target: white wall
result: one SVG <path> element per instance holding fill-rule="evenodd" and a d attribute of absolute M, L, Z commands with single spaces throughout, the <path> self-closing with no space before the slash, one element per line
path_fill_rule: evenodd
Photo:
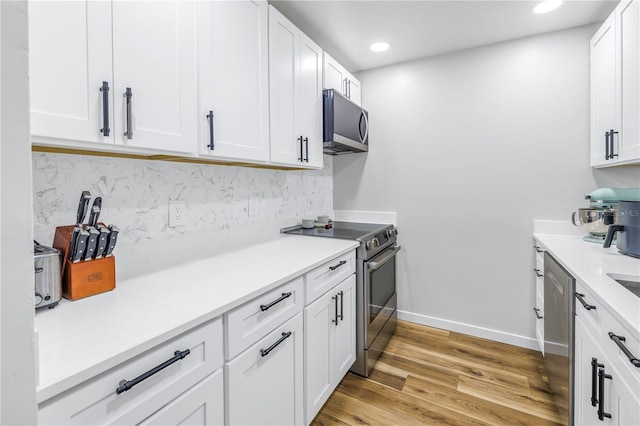
<path fill-rule="evenodd" d="M 404 249 L 399 261 L 399 307 L 404 318 L 534 348 L 534 289 L 531 241 L 533 219 L 568 220 L 572 210 L 587 205 L 582 194 L 602 186 L 639 186 L 640 167 L 600 171 L 589 168 L 589 39 L 597 27 L 589 26 L 483 47 L 372 70 L 359 74 L 363 87 L 363 103 L 370 113 L 370 153 L 337 157 L 334 163 L 334 209 L 339 210 L 369 210 L 398 211 L 399 238 Z"/>
<path fill-rule="evenodd" d="M 82 190 L 89 190 L 93 196 L 103 197 L 103 211 L 99 220 L 121 227 L 116 254 L 117 269 L 120 279 L 129 269 L 160 263 L 181 255 L 192 255 L 194 250 L 201 249 L 209 253 L 216 248 L 228 249 L 231 240 L 241 233 L 245 234 L 245 241 L 278 234 L 280 228 L 301 222 L 301 217 L 332 213 L 333 207 L 333 158 L 324 156 L 324 169 L 315 171 L 287 171 L 226 166 L 179 163 L 63 154 L 33 153 L 34 229 L 35 238 L 43 244 L 51 245 L 56 226 L 75 224 L 78 201 Z M 186 205 L 186 226 L 171 228 L 167 226 L 169 200 L 184 200 Z M 249 217 L 248 204 L 250 196 L 257 201 L 257 214 Z"/>
<path fill-rule="evenodd" d="M 30 142 L 29 137 L 29 110 L 26 2 L 22 1 L 0 2 L 1 53 L 0 86 L 0 203 L 2 207 L 0 217 L 0 335 L 1 341 L 0 362 L 0 403 L 1 411 L 0 424 L 6 425 L 25 424 L 34 424 L 36 420 L 34 338 L 33 328 L 34 318 L 32 219 Z"/>

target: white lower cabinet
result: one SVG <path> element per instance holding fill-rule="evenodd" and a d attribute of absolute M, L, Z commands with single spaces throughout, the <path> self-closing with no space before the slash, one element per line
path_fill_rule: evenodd
<path fill-rule="evenodd" d="M 224 389 L 223 370 L 220 369 L 200 383 L 195 386 L 180 396 L 146 420 L 141 423 L 143 425 L 191 425 L 195 426 L 214 425 L 224 425 Z"/>
<path fill-rule="evenodd" d="M 198 388 L 203 379 L 217 374 L 221 377 L 223 361 L 223 348 L 222 320 L 218 318 L 170 340 L 40 404 L 38 408 L 38 423 L 42 425 L 139 424 L 147 419 L 152 422 L 154 413 L 167 419 L 188 417 L 186 412 L 192 401 L 180 402 L 194 398 L 199 399 L 197 410 L 206 405 L 204 413 L 208 415 L 207 424 L 216 424 L 215 406 L 219 410 L 220 396 L 223 391 L 221 379 L 208 384 L 206 394 Z M 115 391 L 126 381 L 131 381 L 169 360 L 176 358 L 175 362 L 119 394 Z M 178 353 L 183 353 L 183 358 L 177 357 Z M 213 386 L 217 386 L 216 391 L 211 391 Z"/>
<path fill-rule="evenodd" d="M 574 399 L 574 425 L 640 425 L 640 369 L 632 365 L 629 359 L 610 337 L 609 332 L 619 335 L 628 334 L 622 343 L 633 355 L 638 356 L 639 342 L 623 330 L 621 326 L 587 290 L 578 282 L 577 291 L 591 309 L 584 309 L 579 298 L 576 302 L 575 328 Z"/>
<path fill-rule="evenodd" d="M 305 321 L 305 424 L 310 424 L 313 419 L 355 361 L 355 274 L 349 277 L 307 306 L 304 311 Z"/>
<path fill-rule="evenodd" d="M 303 420 L 303 317 L 301 312 L 275 329 L 235 358 L 224 365 L 227 378 L 226 396 L 227 406 L 227 425 L 301 425 Z"/>

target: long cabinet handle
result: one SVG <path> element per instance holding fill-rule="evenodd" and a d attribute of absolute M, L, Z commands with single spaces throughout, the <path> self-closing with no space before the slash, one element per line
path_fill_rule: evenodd
<path fill-rule="evenodd" d="M 300 137 L 296 139 L 299 141 L 300 145 L 300 156 L 298 159 L 298 161 L 302 162 L 304 161 L 303 144 L 303 136 L 298 136 Z"/>
<path fill-rule="evenodd" d="M 598 368 L 604 368 L 603 364 L 598 363 L 597 358 L 593 357 L 591 361 L 592 370 L 591 385 L 592 389 L 591 390 L 591 406 L 596 407 L 598 403 L 598 400 L 596 396 L 597 390 L 597 372 Z"/>
<path fill-rule="evenodd" d="M 123 135 L 129 140 L 133 139 L 132 120 L 132 92 L 131 88 L 127 87 L 124 96 L 126 100 L 126 130 Z"/>
<path fill-rule="evenodd" d="M 615 157 L 618 157 L 618 154 L 614 154 L 614 135 L 620 133 L 616 131 L 615 132 L 612 128 L 609 133 L 610 136 L 609 137 L 610 148 L 609 153 L 610 151 L 609 158 L 612 159 Z"/>
<path fill-rule="evenodd" d="M 612 332 L 607 333 L 612 341 L 613 340 L 620 349 L 626 355 L 633 366 L 640 368 L 640 359 L 636 358 L 630 351 L 623 342 L 625 342 L 626 338 L 622 336 L 617 335 Z"/>
<path fill-rule="evenodd" d="M 209 114 L 206 116 L 208 121 L 210 141 L 209 145 L 207 145 L 208 149 L 213 151 L 215 147 L 214 140 L 214 123 L 213 125 L 214 116 L 213 111 L 209 111 Z"/>
<path fill-rule="evenodd" d="M 121 381 L 116 389 L 116 394 L 120 394 L 131 389 L 136 385 L 157 373 L 167 367 L 184 358 L 190 354 L 190 350 L 188 349 L 182 351 L 174 351 L 174 357 L 155 367 L 130 381 L 124 380 Z"/>
<path fill-rule="evenodd" d="M 604 389 L 604 380 L 608 379 L 612 380 L 612 375 L 606 374 L 603 368 L 599 368 L 598 373 L 599 390 L 598 393 L 598 416 L 599 420 L 604 421 L 604 418 L 611 418 L 611 414 L 604 411 L 605 398 Z"/>
<path fill-rule="evenodd" d="M 611 159 L 610 158 L 609 143 L 610 133 L 608 130 L 606 133 L 605 131 L 605 160 Z"/>
<path fill-rule="evenodd" d="M 343 84 L 344 88 L 343 91 L 343 95 L 348 98 L 348 88 L 347 90 L 348 79 L 346 78 L 343 79 Z"/>
<path fill-rule="evenodd" d="M 537 319 L 543 319 L 544 317 L 539 315 L 539 313 L 540 309 L 539 309 L 535 307 L 534 306 L 533 310 L 535 314 Z"/>
<path fill-rule="evenodd" d="M 575 296 L 580 302 L 584 308 L 584 309 L 589 310 L 596 309 L 596 307 L 597 306 L 588 304 L 584 299 L 585 295 L 580 293 L 575 293 Z"/>
<path fill-rule="evenodd" d="M 533 269 L 533 270 L 535 273 L 537 277 L 543 277 L 543 274 L 539 273 L 541 272 L 540 269 L 536 268 Z"/>
<path fill-rule="evenodd" d="M 262 357 L 266 356 L 274 349 L 285 340 L 289 337 L 291 336 L 292 332 L 288 331 L 290 332 L 284 332 L 282 333 L 282 337 L 266 349 L 260 349 L 260 353 Z"/>
<path fill-rule="evenodd" d="M 102 85 L 99 90 L 102 92 L 103 116 L 103 126 L 99 131 L 107 138 L 110 134 L 109 119 L 109 85 L 107 81 L 103 81 Z"/>
<path fill-rule="evenodd" d="M 338 293 L 340 297 L 340 313 L 338 316 L 338 317 L 342 322 L 344 319 L 344 300 L 343 302 L 344 296 L 344 290 L 343 292 L 342 290 Z"/>
<path fill-rule="evenodd" d="M 308 137 L 306 137 L 304 138 L 306 154 L 304 161 L 308 163 L 309 161 L 309 141 Z"/>
<path fill-rule="evenodd" d="M 335 324 L 337 326 L 339 322 L 338 317 L 339 319 L 338 310 L 338 298 L 339 294 L 334 295 L 336 296 L 332 296 L 332 300 L 334 300 L 335 304 L 334 318 L 331 322 Z"/>
<path fill-rule="evenodd" d="M 260 307 L 261 311 L 265 311 L 284 300 L 292 295 L 292 292 L 281 293 L 281 297 L 265 305 L 266 304 L 261 304 Z"/>
<path fill-rule="evenodd" d="M 328 268 L 332 271 L 333 271 L 346 264 L 348 262 L 345 260 L 341 260 L 337 265 L 331 266 Z"/>

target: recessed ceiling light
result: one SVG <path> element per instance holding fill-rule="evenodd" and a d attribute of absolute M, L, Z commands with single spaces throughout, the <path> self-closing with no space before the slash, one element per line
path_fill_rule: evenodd
<path fill-rule="evenodd" d="M 554 10 L 558 8 L 564 2 L 561 0 L 546 0 L 537 4 L 532 10 L 533 13 L 540 14 L 549 12 Z"/>
<path fill-rule="evenodd" d="M 382 52 L 388 50 L 390 46 L 390 44 L 386 42 L 376 42 L 370 45 L 370 49 L 375 52 Z"/>

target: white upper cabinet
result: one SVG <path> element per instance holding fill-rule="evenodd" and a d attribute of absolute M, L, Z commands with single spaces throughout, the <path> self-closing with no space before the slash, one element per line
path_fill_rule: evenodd
<path fill-rule="evenodd" d="M 129 146 L 158 150 L 195 153 L 197 107 L 195 17 L 194 2 L 188 1 L 148 2 L 125 1 L 114 1 L 112 5 L 113 15 L 113 56 L 116 142 Z M 131 97 L 124 95 L 131 89 Z"/>
<path fill-rule="evenodd" d="M 328 89 L 334 89 L 361 107 L 361 83 L 339 63 L 324 51 L 324 81 L 323 88 Z"/>
<path fill-rule="evenodd" d="M 190 1 L 145 2 L 115 2 L 101 1 L 57 2 L 29 1 L 31 103 L 32 115 L 32 135 L 36 143 L 94 149 L 96 141 L 104 149 L 113 150 L 114 145 L 191 154 L 195 153 L 197 108 L 195 16 L 194 3 Z M 132 96 L 125 97 L 128 87 Z M 103 143 L 112 144 L 109 149 Z M 108 91 L 101 90 L 104 84 Z"/>
<path fill-rule="evenodd" d="M 269 161 L 268 60 L 268 6 L 266 1 L 198 1 L 198 14 L 200 109 L 198 116 L 199 144 L 198 151 L 200 155 L 223 158 L 264 162 Z"/>
<path fill-rule="evenodd" d="M 274 8 L 269 7 L 269 55 L 271 163 L 313 168 L 321 168 L 323 164 L 322 151 L 322 49 L 306 36 Z"/>
<path fill-rule="evenodd" d="M 595 167 L 623 164 L 640 163 L 640 0 L 621 2 L 596 33 L 591 40 L 591 165 Z"/>
<path fill-rule="evenodd" d="M 111 29 L 111 2 L 85 1 L 29 1 L 28 5 L 29 25 L 31 132 L 34 139 L 56 144 L 56 140 L 102 143 L 113 143 L 114 135 L 112 131 L 100 132 L 104 128 L 113 129 L 113 91 Z M 103 114 L 103 100 L 106 100 L 108 115 Z M 110 90 L 101 92 L 104 81 Z M 108 125 L 102 121 L 108 117 Z"/>

